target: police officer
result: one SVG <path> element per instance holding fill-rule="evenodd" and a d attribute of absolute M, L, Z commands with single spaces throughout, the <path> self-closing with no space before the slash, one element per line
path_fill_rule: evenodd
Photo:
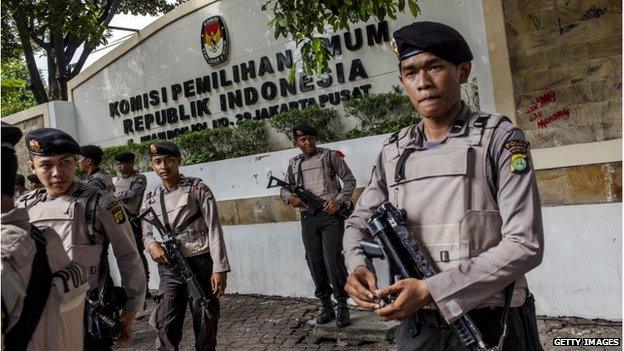
<path fill-rule="evenodd" d="M 103 152 L 100 147 L 92 145 L 86 145 L 81 147 L 80 148 L 80 155 L 78 161 L 78 166 L 81 171 L 86 173 L 87 177 L 84 182 L 88 185 L 93 186 L 97 188 L 111 193 L 115 193 L 115 188 L 112 177 L 109 173 L 99 168 L 101 162 L 103 157 Z"/>
<path fill-rule="evenodd" d="M 73 138 L 63 131 L 52 128 L 42 128 L 29 132 L 25 138 L 26 146 L 30 155 L 30 169 L 41 181 L 45 188 L 31 192 L 19 199 L 18 206 L 27 209 L 32 223 L 36 225 L 46 225 L 55 229 L 61 238 L 70 258 L 86 269 L 90 286 L 98 291 L 105 284 L 110 284 L 108 269 L 107 247 L 111 243 L 121 277 L 121 283 L 127 294 L 127 300 L 121 315 L 122 332 L 118 342 L 123 342 L 131 338 L 131 326 L 137 312 L 143 306 L 146 281 L 131 229 L 121 204 L 110 194 L 75 180 L 76 164 L 76 155 L 80 153 L 80 147 Z M 111 338 L 94 339 L 90 333 L 85 333 L 85 348 L 89 350 L 109 350 L 113 342 Z"/>
<path fill-rule="evenodd" d="M 540 264 L 543 253 L 543 236 L 540 202 L 528 143 L 522 131 L 503 116 L 481 112 L 472 112 L 460 97 L 460 87 L 469 77 L 473 56 L 464 38 L 454 29 L 444 24 L 432 22 L 416 22 L 398 30 L 394 34 L 399 62 L 399 78 L 411 102 L 423 118 L 421 123 L 407 127 L 394 134 L 385 142 L 374 166 L 371 178 L 347 224 L 344 242 L 346 261 L 350 273 L 346 289 L 355 302 L 385 319 L 404 320 L 395 335 L 399 350 L 464 350 L 463 346 L 452 334 L 447 324 L 468 313 L 482 333 L 489 348 L 498 345 L 502 330 L 501 320 L 506 302 L 510 298 L 511 309 L 507 321 L 509 330 L 504 341 L 504 350 L 541 350 L 534 325 L 534 310 L 527 320 L 525 300 L 529 305 L 527 285 L 524 274 Z M 413 235 L 422 242 L 440 273 L 424 280 L 404 279 L 384 289 L 378 289 L 374 270 L 359 245 L 362 239 L 371 239 L 366 224 L 372 214 L 385 200 L 405 211 L 408 225 Z M 396 300 L 384 306 L 378 300 L 394 293 Z M 433 302 L 439 311 L 430 308 Z"/>
<path fill-rule="evenodd" d="M 224 293 L 226 286 L 226 275 L 230 269 L 215 199 L 210 189 L 199 178 L 187 177 L 180 173 L 181 154 L 177 146 L 169 141 L 161 141 L 150 145 L 148 151 L 152 168 L 162 181 L 162 185 L 145 195 L 144 209 L 153 208 L 162 223 L 176 233 L 176 238 L 180 243 L 182 254 L 199 282 L 203 291 L 212 300 L 208 308 L 212 318 L 208 317 L 199 304 L 190 301 L 196 350 L 215 350 L 219 309 L 218 298 Z M 144 244 L 154 261 L 158 263 L 160 282 L 158 303 L 149 322 L 157 329 L 156 350 L 177 350 L 182 337 L 182 332 L 188 297 L 186 284 L 169 266 L 169 259 L 162 245 L 161 235 L 145 222 L 143 226 Z"/>
<path fill-rule="evenodd" d="M 142 261 L 146 276 L 146 281 L 149 281 L 149 272 L 147 260 L 145 256 L 142 238 L 142 227 L 139 221 L 133 220 L 139 213 L 147 183 L 146 177 L 134 169 L 134 165 L 135 155 L 130 152 L 124 152 L 115 155 L 117 168 L 120 176 L 114 184 L 115 192 L 115 196 L 122 204 L 129 218 L 135 238 L 136 245 Z M 149 290 L 146 285 L 146 297 L 149 297 Z"/>
<path fill-rule="evenodd" d="M 349 203 L 356 185 L 356 180 L 343 158 L 343 154 L 339 151 L 316 147 L 316 131 L 311 125 L 299 125 L 293 128 L 294 144 L 303 152 L 290 160 L 284 181 L 298 185 L 327 201 L 323 212 L 313 213 L 302 200 L 285 189 L 281 189 L 281 195 L 285 203 L 300 209 L 303 241 L 306 253 L 306 259 L 316 288 L 315 296 L 321 300 L 323 307 L 321 313 L 315 321 L 319 324 L 325 324 L 336 318 L 331 299 L 332 290 L 338 303 L 336 325 L 341 328 L 347 326 L 351 323 L 346 301 L 348 297 L 344 290 L 347 274 L 342 253 L 342 241 L 344 230 L 344 220 L 333 215 L 340 207 L 342 203 Z M 343 182 L 342 189 L 339 180 Z"/>
<path fill-rule="evenodd" d="M 17 159 L 13 148 L 23 134 L 17 127 L 2 123 L 2 185 L 1 246 L 2 326 L 2 348 L 8 350 L 83 350 L 82 336 L 83 330 L 82 319 L 85 293 L 88 288 L 85 274 L 80 266 L 70 261 L 59 236 L 52 228 L 46 227 L 37 228 L 30 224 L 27 210 L 14 208 L 13 201 L 13 192 L 17 167 Z"/>
<path fill-rule="evenodd" d="M 30 174 L 25 178 L 27 178 L 30 184 L 29 185 L 29 191 L 35 190 L 43 187 L 43 186 L 38 178 L 35 174 Z"/>

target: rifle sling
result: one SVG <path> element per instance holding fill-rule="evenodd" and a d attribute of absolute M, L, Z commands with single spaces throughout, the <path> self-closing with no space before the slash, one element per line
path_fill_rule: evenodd
<path fill-rule="evenodd" d="M 36 249 L 30 279 L 26 291 L 26 296 L 23 303 L 23 308 L 20 318 L 13 328 L 8 331 L 5 336 L 5 346 L 6 350 L 26 350 L 29 343 L 42 315 L 51 289 L 51 285 L 53 277 L 49 264 L 46 248 L 46 242 L 37 238 L 36 235 L 41 233 L 36 227 L 31 226 L 36 245 Z"/>
<path fill-rule="evenodd" d="M 178 233 L 184 232 L 191 224 L 203 216 L 199 209 L 191 216 L 185 220 L 177 227 L 175 231 L 173 231 L 169 221 L 168 214 L 165 203 L 164 198 L 164 193 L 161 189 L 160 196 L 160 203 L 164 225 L 167 230 L 171 232 L 174 236 Z"/>

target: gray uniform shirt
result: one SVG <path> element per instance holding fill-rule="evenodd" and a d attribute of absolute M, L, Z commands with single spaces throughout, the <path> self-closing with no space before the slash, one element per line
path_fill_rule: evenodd
<path fill-rule="evenodd" d="M 510 283 L 517 281 L 512 307 L 523 303 L 525 282 L 523 274 L 539 264 L 543 254 L 543 235 L 540 202 L 527 143 L 523 133 L 505 118 L 496 125 L 488 126 L 484 130 L 491 135 L 488 148 L 478 152 L 487 153 L 484 162 L 470 166 L 470 148 L 447 149 L 444 144 L 458 145 L 469 137 L 466 122 L 460 130 L 452 131 L 441 145 L 429 150 L 422 150 L 423 125 L 409 129 L 404 136 L 407 146 L 394 147 L 395 141 L 387 141 L 372 170 L 370 181 L 361 196 L 354 212 L 347 222 L 343 244 L 347 268 L 351 273 L 360 265 L 372 266 L 359 246 L 362 239 L 371 239 L 367 226 L 367 221 L 380 204 L 386 201 L 397 202 L 407 211 L 408 225 L 419 225 L 417 232 L 428 235 L 419 239 L 428 241 L 430 249 L 438 247 L 458 255 L 456 263 L 437 275 L 424 281 L 436 304 L 447 321 L 451 321 L 473 308 L 480 306 L 501 306 L 501 298 L 489 300 Z M 475 173 L 480 175 L 480 184 L 467 184 L 473 196 L 468 198 L 462 193 L 445 193 L 444 180 L 463 182 L 457 175 Z M 412 155 L 421 162 L 416 164 L 408 158 L 406 169 L 410 174 L 402 184 L 393 185 L 395 169 L 388 165 L 395 165 L 403 148 L 417 148 Z M 529 168 L 522 172 L 515 172 L 511 163 L 515 155 L 524 155 Z M 484 208 L 461 213 L 464 201 L 469 205 L 477 203 L 477 199 L 488 205 Z M 466 106 L 458 118 L 475 121 Z M 443 267 L 448 263 L 439 261 L 439 255 L 429 253 L 435 264 Z M 428 184 L 437 178 L 437 193 L 432 193 Z M 460 240 L 449 247 L 444 241 L 452 236 Z M 430 218 L 437 218 L 439 222 L 453 224 L 444 226 L 432 225 Z M 480 213 L 481 217 L 471 219 L 472 213 Z M 478 223 L 485 219 L 488 226 Z M 446 199 L 436 202 L 436 197 Z"/>
<path fill-rule="evenodd" d="M 199 212 L 201 215 L 187 226 L 185 230 L 176 234 L 176 238 L 179 240 L 183 256 L 190 257 L 209 252 L 213 262 L 213 273 L 230 271 L 222 228 L 220 224 L 216 201 L 210 189 L 198 178 L 187 177 L 181 175 L 180 183 L 175 188 L 167 189 L 162 185 L 147 194 L 141 212 L 152 207 L 162 223 L 166 224 L 163 218 L 163 210 L 160 205 L 160 198 L 162 193 L 165 204 L 167 216 L 171 227 L 175 230 L 190 218 Z M 143 239 L 144 245 L 147 249 L 154 242 L 162 242 L 162 237 L 150 224 L 143 221 Z"/>
<path fill-rule="evenodd" d="M 101 169 L 97 169 L 94 173 L 88 176 L 84 181 L 87 185 L 93 186 L 101 190 L 107 191 L 111 193 L 115 193 L 115 188 L 112 177 L 109 173 Z"/>
<path fill-rule="evenodd" d="M 52 286 L 40 319 L 27 347 L 28 350 L 60 350 L 79 351 L 83 349 L 83 322 L 84 298 L 88 285 L 81 267 L 71 262 L 63 247 L 61 239 L 53 229 L 44 227 L 41 231 L 46 242 L 46 253 L 51 272 L 57 274 L 52 281 Z M 33 267 L 34 257 L 36 251 L 35 240 L 30 234 L 31 226 L 26 209 L 14 209 L 1 215 L 2 227 L 2 264 L 1 269 L 2 291 L 2 335 L 11 330 L 20 318 L 32 271 L 39 267 Z M 66 277 L 75 276 L 76 280 L 63 278 L 63 270 L 67 273 Z"/>
<path fill-rule="evenodd" d="M 129 214 L 136 215 L 138 214 L 141 206 L 147 183 L 145 175 L 144 175 L 136 171 L 133 174 L 121 175 L 115 184 L 115 196 L 123 205 Z"/>
<path fill-rule="evenodd" d="M 336 151 L 325 148 L 317 147 L 315 154 L 311 156 L 301 154 L 293 158 L 289 162 L 289 166 L 286 172 L 285 181 L 294 184 L 296 183 L 302 185 L 305 189 L 326 200 L 330 200 L 334 199 L 341 203 L 346 203 L 350 201 L 354 190 L 356 186 L 356 180 L 341 154 Z M 294 194 L 283 188 L 280 193 L 283 200 L 286 204 L 290 204 L 290 200 Z M 342 189 L 340 185 L 339 178 L 343 182 Z M 301 206 L 300 211 L 307 211 Z"/>

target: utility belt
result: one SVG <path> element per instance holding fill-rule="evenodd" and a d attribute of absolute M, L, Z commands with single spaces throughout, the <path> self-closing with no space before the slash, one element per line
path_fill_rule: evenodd
<path fill-rule="evenodd" d="M 420 309 L 413 317 L 414 322 L 419 325 L 425 326 L 431 328 L 450 329 L 449 325 L 440 314 L 437 310 L 429 309 Z M 501 320 L 504 312 L 504 307 L 487 307 L 471 310 L 467 315 L 475 315 L 484 316 L 488 319 L 497 320 Z M 510 308 L 510 312 L 520 309 L 522 307 L 516 307 L 514 308 Z"/>

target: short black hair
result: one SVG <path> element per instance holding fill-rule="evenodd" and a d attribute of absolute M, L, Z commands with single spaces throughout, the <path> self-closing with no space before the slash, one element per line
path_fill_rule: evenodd
<path fill-rule="evenodd" d="M 1 154 L 1 165 L 2 169 L 1 176 L 1 189 L 2 195 L 6 195 L 12 198 L 15 194 L 15 187 L 17 172 L 17 158 L 14 150 L 6 147 L 2 147 Z"/>

